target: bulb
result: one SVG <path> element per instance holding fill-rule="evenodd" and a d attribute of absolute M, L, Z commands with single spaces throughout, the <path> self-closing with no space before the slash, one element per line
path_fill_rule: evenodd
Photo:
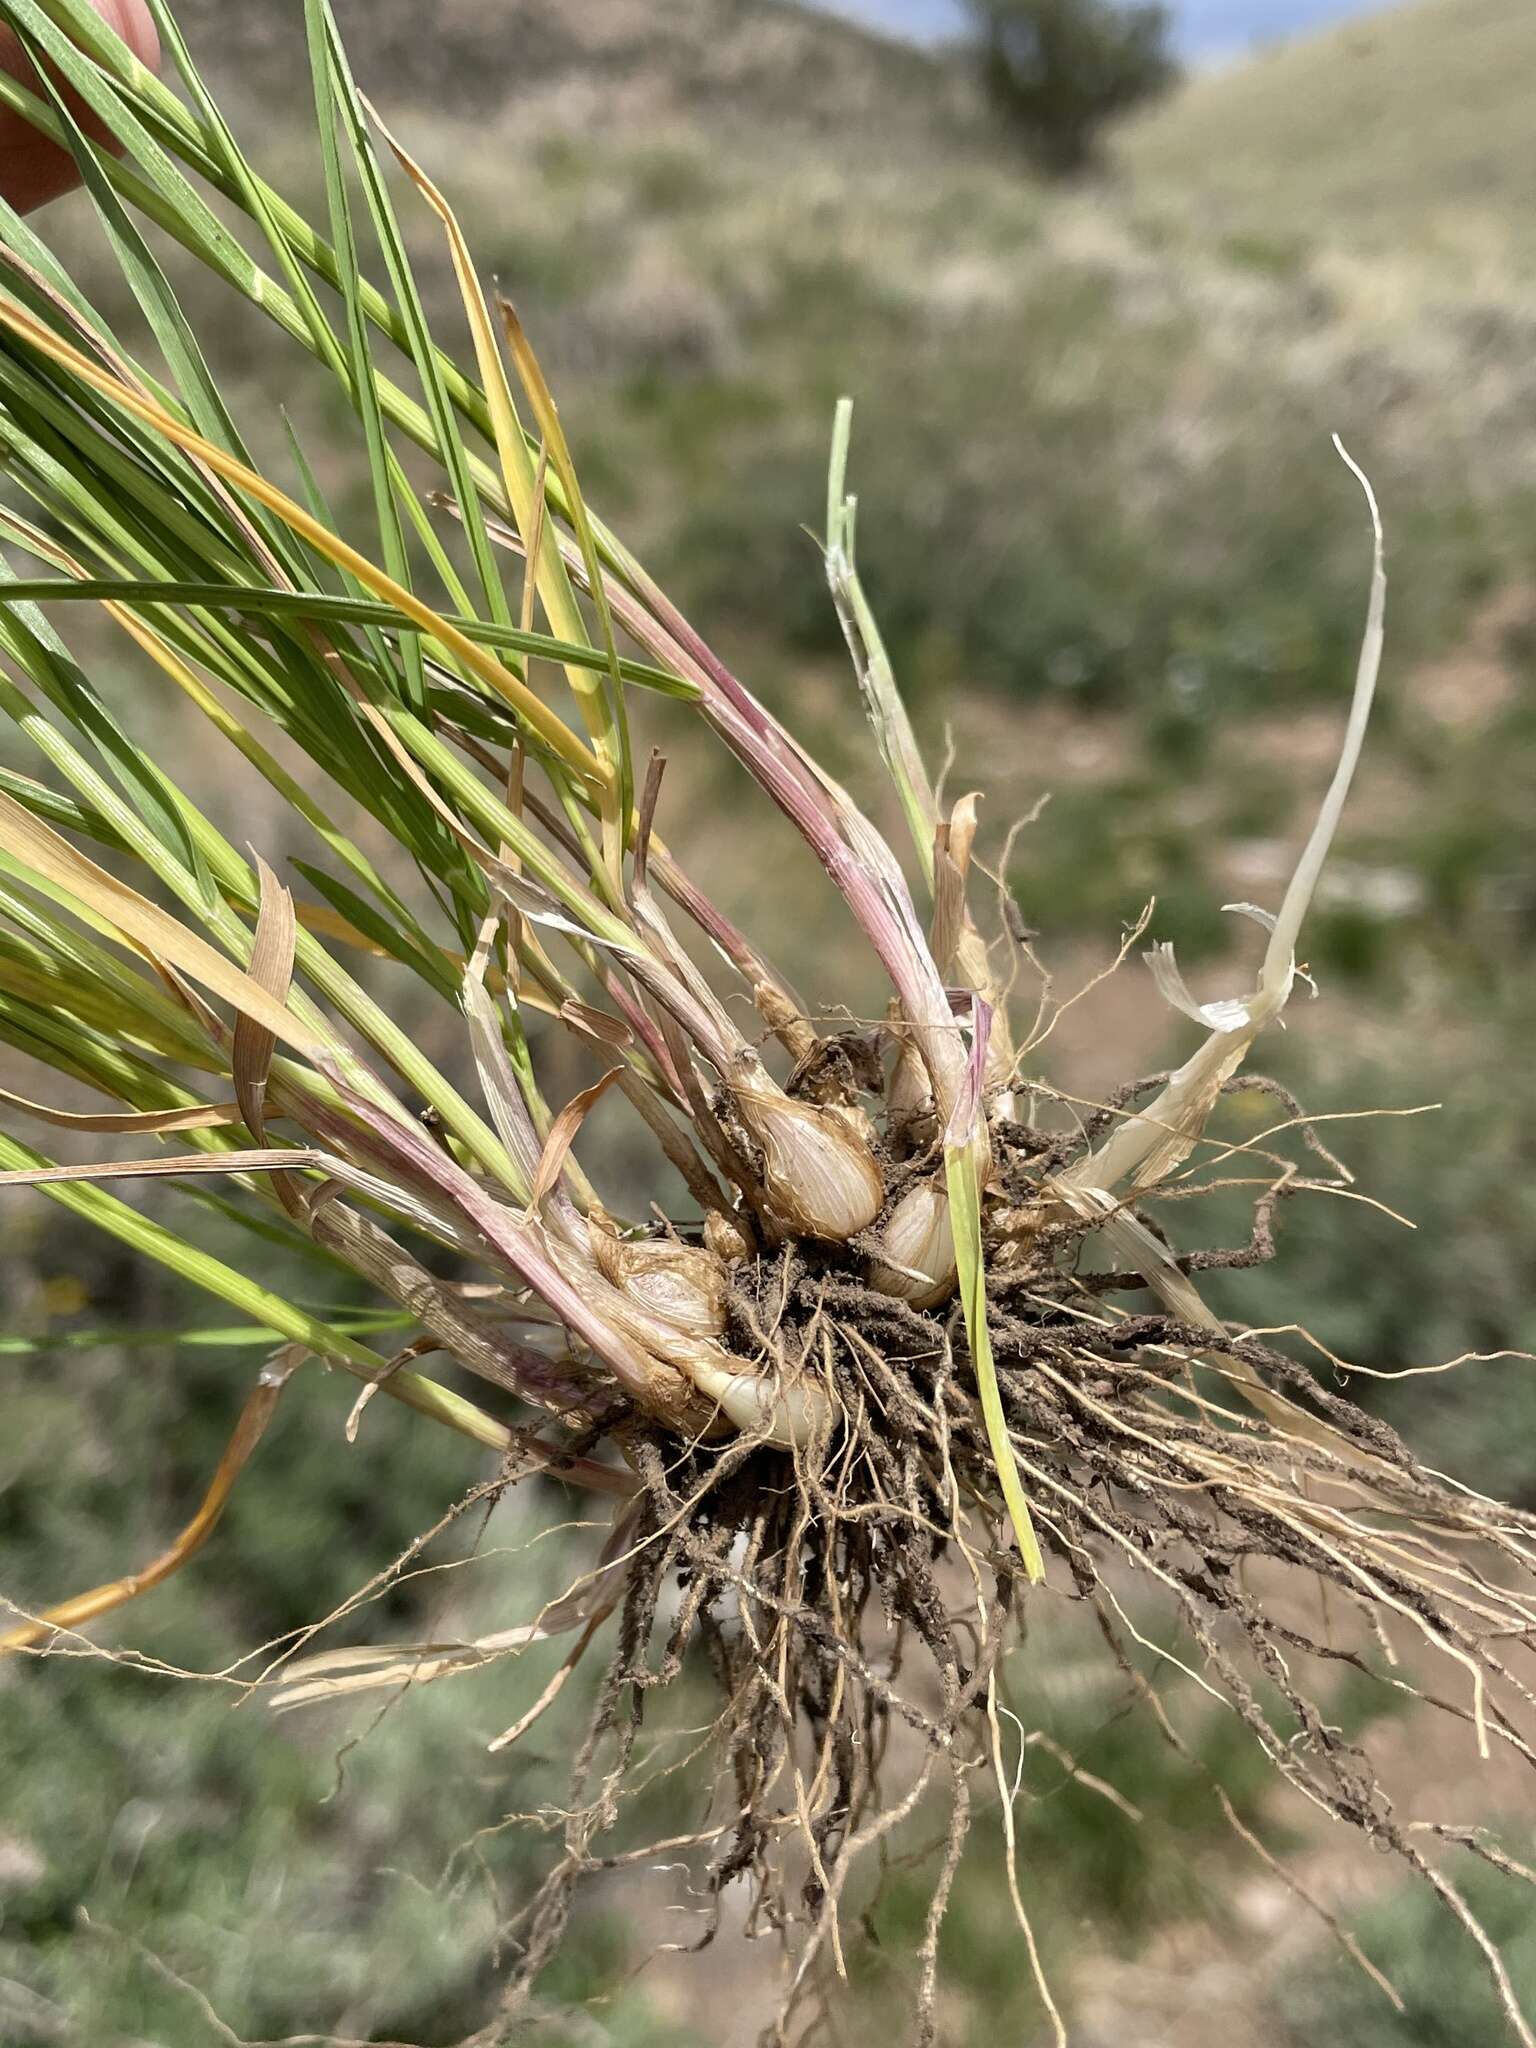
<path fill-rule="evenodd" d="M 893 1130 L 898 1132 L 933 1113 L 933 1096 L 929 1073 L 911 1036 L 903 1035 L 896 1039 L 896 1056 L 887 1087 L 888 1117 Z"/>
<path fill-rule="evenodd" d="M 802 1379 L 793 1386 L 780 1386 L 771 1376 L 733 1370 L 701 1357 L 688 1367 L 700 1393 L 718 1404 L 721 1413 L 743 1433 L 766 1432 L 770 1441 L 784 1449 L 802 1449 L 827 1428 L 834 1412 L 825 1389 Z"/>
<path fill-rule="evenodd" d="M 604 1276 L 619 1291 L 651 1313 L 679 1329 L 702 1336 L 720 1335 L 726 1323 L 726 1281 L 723 1267 L 712 1251 L 659 1239 L 621 1239 L 602 1228 L 592 1228 L 590 1240 L 591 1253 Z"/>
<path fill-rule="evenodd" d="M 795 1100 L 774 1089 L 737 1087 L 734 1097 L 742 1120 L 763 1153 L 763 1186 L 775 1221 L 792 1234 L 840 1243 L 869 1227 L 879 1213 L 884 1195 L 882 1176 L 870 1147 L 851 1119 L 838 1109 Z"/>
<path fill-rule="evenodd" d="M 657 1240 L 622 1241 L 598 1226 L 590 1234 L 591 1262 L 563 1247 L 556 1254 L 563 1269 L 608 1326 L 609 1346 L 622 1352 L 629 1365 L 628 1383 L 645 1387 L 645 1404 L 675 1427 L 693 1433 L 716 1431 L 722 1421 L 788 1449 L 803 1448 L 833 1417 L 827 1392 L 804 1379 L 786 1388 L 774 1376 L 752 1372 L 718 1340 L 725 1323 L 724 1271 L 710 1252 Z"/>
<path fill-rule="evenodd" d="M 772 1375 L 750 1371 L 711 1334 L 697 1334 L 639 1305 L 631 1291 L 616 1299 L 610 1315 L 630 1340 L 643 1347 L 661 1367 L 682 1374 L 697 1392 L 687 1427 L 712 1434 L 721 1420 L 745 1432 L 764 1433 L 769 1441 L 784 1449 L 801 1449 L 830 1422 L 832 1410 L 826 1391 L 804 1379 L 786 1388 Z"/>
<path fill-rule="evenodd" d="M 712 1209 L 705 1213 L 703 1230 L 706 1246 L 727 1267 L 737 1265 L 748 1256 L 751 1248 L 749 1241 L 738 1221 L 733 1217 Z"/>
<path fill-rule="evenodd" d="M 871 1261 L 868 1279 L 877 1290 L 922 1308 L 933 1306 L 951 1295 L 958 1276 L 948 1194 L 933 1180 L 918 1183 L 899 1199 L 879 1236 L 885 1256 Z"/>

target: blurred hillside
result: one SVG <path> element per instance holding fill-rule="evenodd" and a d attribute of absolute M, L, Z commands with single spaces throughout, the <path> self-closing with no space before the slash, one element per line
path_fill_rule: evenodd
<path fill-rule="evenodd" d="M 1272 901 L 1334 756 L 1364 605 L 1369 543 L 1359 496 L 1328 442 L 1337 429 L 1376 481 L 1390 536 L 1389 656 L 1367 766 L 1309 941 L 1324 995 L 1264 1057 L 1323 1109 L 1445 1102 L 1441 1116 L 1339 1127 L 1364 1189 L 1421 1222 L 1416 1240 L 1362 1202 L 1285 1215 L 1280 1266 L 1241 1276 L 1223 1304 L 1255 1321 L 1303 1318 L 1337 1350 L 1381 1370 L 1535 1340 L 1536 1108 L 1528 1061 L 1535 917 L 1536 241 L 1531 225 L 1536 14 L 1525 0 L 1430 0 L 1199 81 L 1123 137 L 1111 179 L 1067 193 L 1040 187 L 952 66 L 779 0 L 343 0 L 357 78 L 462 209 L 482 263 L 516 299 L 556 387 L 588 492 L 709 633 L 878 809 L 885 799 L 844 713 L 852 690 L 814 549 L 833 399 L 852 391 L 863 570 L 935 761 L 953 738 L 952 790 L 985 787 L 990 841 L 1050 791 L 1009 876 L 1067 989 L 1103 963 L 1149 895 L 1205 995 L 1239 975 L 1226 899 Z M 84 1662 L 0 1675 L 0 2040 L 194 2048 L 223 2036 L 131 1947 L 139 1937 L 202 1988 L 240 2033 L 453 2039 L 482 2008 L 488 1898 L 450 1854 L 506 1808 L 554 1797 L 559 1725 L 511 1785 L 482 1748 L 549 1676 L 551 1655 L 490 1683 L 416 1696 L 338 1760 L 367 1717 L 266 1722 L 227 1685 L 172 1687 Z M 1434 1949 L 1414 1906 L 1310 1850 L 1309 1875 L 1346 1910 L 1368 1902 L 1373 1955 L 1418 1972 L 1410 2019 L 1342 1998 L 1303 1909 L 1234 1858 L 1197 1776 L 1136 1736 L 1089 1668 L 1053 1652 L 1027 1674 L 1032 1713 L 1091 1771 L 1130 1788 L 1147 1826 L 1044 1774 L 1024 1835 L 1031 1868 L 1050 1872 L 1044 1934 L 1088 2042 L 1310 2048 L 1325 2008 L 1331 2048 L 1495 2038 L 1462 1948 Z M 260 1353 L 219 1339 L 176 1350 L 154 1333 L 207 1319 L 206 1306 L 11 1196 L 0 1257 L 8 1313 L 0 1509 L 8 1584 L 46 1598 L 151 1556 L 194 1501 Z M 481 1473 L 373 1404 L 369 1466 L 339 1449 L 344 1395 L 302 1375 L 215 1543 L 187 1576 L 101 1634 L 203 1672 L 342 1600 Z M 680 848 L 812 997 L 849 987 L 848 945 L 809 862 L 762 877 L 785 843 L 746 823 L 726 767 L 688 754 L 675 722 L 667 797 L 697 796 Z M 571 2040 L 750 2040 L 762 1986 L 725 1934 L 705 1978 L 626 1975 L 658 1933 L 616 1887 L 580 1927 L 585 1966 L 549 1985 L 549 2006 L 608 1988 Z M 299 5 L 177 7 L 199 61 L 265 173 L 320 210 Z M 170 259 L 255 441 L 282 462 L 279 397 L 342 511 L 366 535 L 371 517 L 348 421 L 285 340 Z M 1528 1367 L 1506 1362 L 1473 1379 L 1408 1381 L 1387 1404 L 1455 1472 L 1536 1500 L 1536 1399 Z M 499 1624 L 559 1567 L 511 1507 L 487 1524 L 478 1576 L 408 1582 L 360 1624 L 370 1639 Z M 956 1909 L 952 2039 L 1044 2039 L 987 1855 Z M 1064 1025 L 1050 1068 L 1090 1091 L 1188 1047 L 1133 963 Z M 110 257 L 81 207 L 57 225 L 87 290 L 111 307 Z M 428 221 L 412 233 L 445 336 L 457 301 Z M 163 757 L 195 787 L 202 741 L 166 718 Z M 865 1985 L 874 2025 L 900 2034 L 900 1982 Z M 523 1850 L 488 1844 L 488 1872 L 515 1893 Z M 1244 1789 L 1235 1737 L 1213 1726 L 1209 1756 Z M 289 1276 L 296 1298 L 324 1298 L 329 1274 Z M 1426 1753 L 1426 1787 L 1460 1765 Z M 897 1913 L 889 1954 L 916 1938 Z"/>
<path fill-rule="evenodd" d="M 395 106 L 434 107 L 458 117 L 483 118 L 516 107 L 521 113 L 562 92 L 580 95 L 610 128 L 687 116 L 722 133 L 733 126 L 836 130 L 861 125 L 914 124 L 926 133 L 960 132 L 958 97 L 939 64 L 909 46 L 789 0 L 672 0 L 662 9 L 645 0 L 605 0 L 597 7 L 568 7 L 555 0 L 449 0 L 426 13 L 408 0 L 342 0 L 335 10 L 355 66 Z M 249 97 L 270 109 L 292 83 L 296 30 L 302 44 L 302 10 L 277 6 L 230 10 L 217 0 L 193 0 L 176 12 L 202 63 L 219 58 Z"/>
<path fill-rule="evenodd" d="M 1511 288 L 1530 273 L 1530 220 L 1516 198 L 1536 172 L 1536 140 L 1524 113 L 1536 31 L 1528 10 L 1504 0 L 1432 0 L 1371 15 L 1322 35 L 1267 52 L 1239 70 L 1191 81 L 1177 101 L 1142 123 L 1126 154 L 1137 175 L 1169 184 L 1212 211 L 1250 219 L 1262 208 L 1273 222 L 1303 228 L 1309 239 L 1408 265 L 1442 266 L 1441 291 L 1467 276 L 1504 270 Z"/>

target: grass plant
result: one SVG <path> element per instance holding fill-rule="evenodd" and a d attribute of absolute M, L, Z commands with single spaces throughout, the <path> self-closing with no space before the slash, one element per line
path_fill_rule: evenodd
<path fill-rule="evenodd" d="M 56 1200 L 270 1332 L 273 1343 L 202 1502 L 166 1553 L 80 1595 L 18 1589 L 6 1648 L 48 1660 L 204 1547 L 291 1377 L 314 1357 L 359 1383 L 336 1432 L 367 1456 L 367 1402 L 393 1399 L 496 1456 L 455 1513 L 543 1473 L 611 1511 L 609 1536 L 559 1599 L 473 1640 L 276 1646 L 252 1681 L 284 1710 L 452 1680 L 564 1634 L 572 1647 L 541 1696 L 491 1746 L 514 1752 L 589 1652 L 601 1672 L 540 1883 L 506 1912 L 502 1998 L 478 2040 L 502 2039 L 559 1951 L 582 1879 L 659 1851 L 627 1835 L 648 1770 L 645 1702 L 700 1667 L 717 1688 L 690 1825 L 666 1844 L 699 1887 L 708 1934 L 739 1885 L 751 1930 L 785 1938 L 784 2036 L 845 1966 L 846 1920 L 911 1821 L 944 1812 L 915 1970 L 917 2035 L 933 2038 L 940 1927 L 981 1785 L 996 1780 L 1022 1964 L 1035 1956 L 1008 1782 L 998 1664 L 1036 1601 L 1077 1602 L 1168 1741 L 1184 1743 L 1160 1683 L 1178 1665 L 1227 1707 L 1290 1788 L 1406 1862 L 1479 1946 L 1513 2038 L 1533 2044 L 1495 1945 L 1430 1850 L 1450 1824 L 1403 1819 L 1371 1760 L 1325 1711 L 1337 1664 L 1461 1720 L 1476 1751 L 1532 1762 L 1533 1518 L 1449 1483 L 1287 1353 L 1205 1307 L 1194 1274 L 1268 1259 L 1284 1202 L 1353 1198 L 1347 1174 L 1285 1091 L 1260 1137 L 1218 1144 L 1207 1125 L 1294 992 L 1303 924 L 1362 750 L 1382 652 L 1386 587 L 1377 508 L 1366 628 L 1336 773 L 1277 907 L 1237 906 L 1269 931 L 1253 990 L 1201 1004 L 1159 946 L 1149 984 L 1203 1034 L 1185 1064 L 1084 1106 L 1052 1090 L 1043 1066 L 1064 1002 L 979 850 L 976 796 L 943 797 L 918 748 L 858 565 L 847 405 L 834 419 L 822 560 L 911 850 L 917 888 L 878 826 L 723 662 L 587 502 L 550 385 L 511 302 L 484 289 L 450 203 L 357 87 L 326 0 L 304 7 L 327 220 L 307 223 L 241 152 L 164 5 L 154 9 L 181 96 L 143 69 L 82 0 L 4 0 L 3 16 L 38 62 L 33 87 L 0 80 L 4 101 L 73 150 L 140 318 L 116 334 L 24 220 L 0 218 L 0 424 L 5 466 L 0 702 L 18 744 L 0 779 L 0 1040 L 108 1109 L 7 1093 L 0 1184 Z M 887 985 L 882 1017 L 823 1015 L 688 871 L 653 728 L 686 745 L 700 724 L 811 851 Z M 174 291 L 158 251 L 166 237 L 269 322 L 274 395 L 299 350 L 346 402 L 372 487 L 344 538 L 312 455 L 271 417 L 237 422 L 197 334 L 198 290 Z M 128 705 L 99 679 L 124 657 L 197 712 L 284 823 L 264 851 L 194 800 L 157 759 L 148 680 Z M 273 1244 L 345 1269 L 383 1312 L 328 1318 L 255 1278 Z M 161 1178 L 219 1203 L 252 1247 L 237 1266 L 114 1190 Z M 1233 1184 L 1253 1192 L 1249 1245 L 1177 1252 L 1160 1206 Z M 423 209 L 458 288 L 471 371 L 433 333 L 407 243 L 403 209 Z M 626 1216 L 587 1121 L 621 1098 L 654 1150 L 655 1180 Z M 55 1160 L 10 1126 L 136 1141 L 129 1157 Z M 576 1046 L 590 1080 L 551 1100 L 556 1040 Z M 309 840 L 283 880 L 280 836 Z"/>

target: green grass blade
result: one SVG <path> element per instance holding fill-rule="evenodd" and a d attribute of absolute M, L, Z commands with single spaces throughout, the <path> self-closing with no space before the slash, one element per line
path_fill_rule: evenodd
<path fill-rule="evenodd" d="M 282 1338 L 298 1343 L 363 1379 L 381 1376 L 387 1360 L 341 1328 L 293 1304 L 201 1250 L 101 1188 L 79 1183 L 50 1184 L 37 1191 L 221 1300 Z M 511 1433 L 474 1404 L 423 1375 L 401 1369 L 383 1380 L 384 1391 L 426 1416 L 496 1451 L 506 1450 Z M 45 1156 L 0 1131 L 0 1169 L 23 1170 L 49 1166 Z"/>
<path fill-rule="evenodd" d="M 396 478 L 375 383 L 366 322 L 359 296 L 360 260 L 337 137 L 336 90 L 323 13 L 317 0 L 305 0 L 305 15 L 332 240 L 340 264 L 350 370 L 351 396 L 363 428 L 365 450 L 385 568 L 398 585 L 410 588 L 411 570 L 396 497 Z M 419 714 L 426 706 L 426 685 L 420 645 L 413 635 L 400 641 L 405 701 Z M 372 636 L 381 664 L 388 665 L 388 655 L 381 637 Z"/>
<path fill-rule="evenodd" d="M 278 619 L 291 618 L 359 628 L 375 626 L 403 634 L 420 634 L 424 628 L 391 605 L 370 599 L 310 591 L 287 591 L 238 583 L 101 577 L 78 580 L 9 578 L 5 596 L 16 601 L 43 602 L 109 601 L 135 605 L 185 605 Z M 444 614 L 446 623 L 480 645 L 601 672 L 607 665 L 606 653 L 591 646 L 466 615 Z M 700 694 L 697 685 L 653 664 L 620 656 L 619 667 L 623 681 L 681 701 L 697 702 Z"/>
<path fill-rule="evenodd" d="M 480 499 L 443 373 L 444 357 L 435 345 L 374 142 L 328 0 L 318 0 L 323 15 L 331 87 L 338 112 L 344 124 L 400 314 L 407 351 L 419 377 L 441 460 L 471 553 L 488 617 L 504 627 L 512 623 L 497 555 L 489 541 L 480 512 Z M 367 295 L 359 288 L 358 311 L 368 317 Z"/>
<path fill-rule="evenodd" d="M 853 401 L 842 397 L 835 409 L 829 468 L 824 556 L 828 581 L 883 762 L 895 788 L 930 893 L 934 885 L 935 836 L 939 821 L 937 800 L 900 693 L 890 659 L 858 574 L 856 559 L 856 501 L 848 494 L 846 483 Z"/>
<path fill-rule="evenodd" d="M 974 1139 L 945 1144 L 945 1168 L 963 1314 L 988 1442 L 1027 1578 L 1032 1582 L 1044 1581 L 1045 1567 L 1031 1515 L 1022 1487 L 999 1390 L 988 1322 L 982 1232 L 979 1142 Z"/>

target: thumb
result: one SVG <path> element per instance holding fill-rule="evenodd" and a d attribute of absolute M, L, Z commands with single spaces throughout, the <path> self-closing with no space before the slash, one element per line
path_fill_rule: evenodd
<path fill-rule="evenodd" d="M 11 109 L 0 106 L 0 194 L 18 211 L 27 212 L 79 184 L 80 175 L 69 153 L 49 140 Z M 144 64 L 158 70 L 160 58 L 159 40 L 145 0 L 89 0 L 94 9 Z M 41 95 L 41 82 L 13 29 L 0 28 L 0 70 Z M 106 133 L 73 92 L 65 92 L 66 103 L 87 134 L 97 141 L 107 141 Z"/>

